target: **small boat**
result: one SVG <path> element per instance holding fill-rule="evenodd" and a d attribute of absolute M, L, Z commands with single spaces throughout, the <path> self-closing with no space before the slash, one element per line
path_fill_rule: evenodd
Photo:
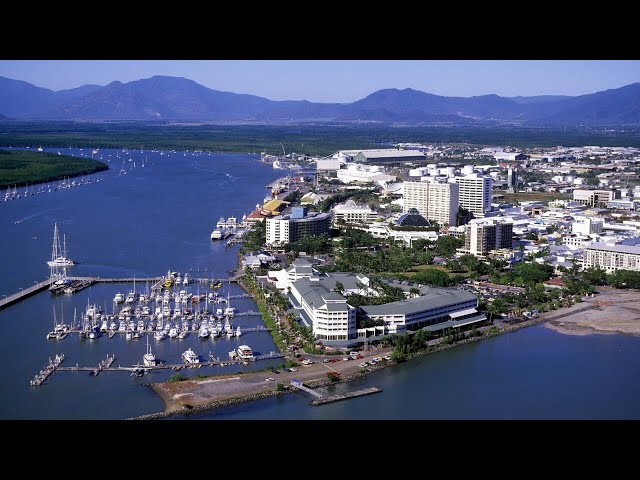
<path fill-rule="evenodd" d="M 188 331 L 182 330 L 178 335 L 178 339 L 183 340 L 181 339 L 185 339 L 188 335 Z"/>
<path fill-rule="evenodd" d="M 125 298 L 123 294 L 121 293 L 117 293 L 114 298 L 113 301 L 113 302 L 117 304 L 126 302 L 125 301 Z"/>
<path fill-rule="evenodd" d="M 98 326 L 96 325 L 91 328 L 91 329 L 88 336 L 90 340 L 91 339 L 97 339 L 100 335 L 100 330 Z"/>
<path fill-rule="evenodd" d="M 172 327 L 169 331 L 168 336 L 173 339 L 173 338 L 177 338 L 179 334 L 177 329 L 176 327 Z"/>
<path fill-rule="evenodd" d="M 236 328 L 235 335 L 237 337 L 241 336 L 241 330 L 239 326 Z"/>
<path fill-rule="evenodd" d="M 125 300 L 125 303 L 133 303 L 137 301 L 139 297 L 139 295 L 134 291 L 131 292 L 130 291 Z"/>
<path fill-rule="evenodd" d="M 185 351 L 182 355 L 183 360 L 188 364 L 198 364 L 199 362 L 199 358 L 197 354 L 190 348 L 189 349 Z"/>
<path fill-rule="evenodd" d="M 166 332 L 162 329 L 157 329 L 154 335 L 155 340 L 160 341 L 164 340 L 167 336 Z"/>

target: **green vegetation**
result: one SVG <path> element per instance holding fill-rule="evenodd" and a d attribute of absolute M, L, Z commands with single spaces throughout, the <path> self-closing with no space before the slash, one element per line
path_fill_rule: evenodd
<path fill-rule="evenodd" d="M 302 252 L 312 255 L 320 253 L 326 253 L 329 249 L 328 237 L 325 235 L 306 235 L 300 239 L 300 240 L 289 245 L 290 249 L 297 253 Z"/>
<path fill-rule="evenodd" d="M 372 237 L 359 237 L 355 234 L 349 236 L 347 242 L 351 244 L 349 249 L 342 249 L 337 254 L 336 261 L 333 266 L 323 269 L 327 271 L 350 271 L 368 274 L 393 272 L 399 274 L 406 274 L 413 266 L 427 265 L 431 264 L 436 256 L 451 256 L 464 243 L 459 239 L 447 236 L 442 236 L 435 242 L 424 240 L 415 241 L 412 248 L 393 244 L 386 249 L 375 252 L 357 250 L 352 247 L 373 243 Z"/>
<path fill-rule="evenodd" d="M 351 228 L 347 228 L 341 235 L 341 247 L 345 249 L 371 247 L 379 243 L 379 240 L 375 239 L 369 232 L 362 230 Z"/>
<path fill-rule="evenodd" d="M 599 145 L 604 146 L 640 146 L 640 136 L 637 128 L 627 127 L 623 132 L 579 126 L 574 128 L 540 127 L 533 128 L 504 126 L 482 127 L 462 126 L 458 127 L 358 125 L 335 126 L 331 125 L 237 125 L 142 123 L 109 123 L 43 122 L 14 121 L 1 123 L 0 145 L 31 146 L 36 145 L 66 147 L 70 145 L 81 147 L 181 149 L 253 153 L 265 152 L 278 155 L 282 152 L 281 142 L 287 152 L 327 155 L 342 149 L 367 148 L 380 148 L 381 141 L 437 143 L 465 143 L 487 145 L 510 145 L 518 147 Z"/>
<path fill-rule="evenodd" d="M 286 387 L 281 383 L 277 383 L 276 389 L 278 392 L 282 392 L 286 390 Z"/>
<path fill-rule="evenodd" d="M 256 251 L 263 247 L 263 246 L 266 241 L 266 220 L 261 222 L 256 222 L 250 230 L 244 234 L 242 243 L 241 252 L 244 253 Z"/>
<path fill-rule="evenodd" d="M 338 381 L 339 381 L 340 377 L 339 373 L 333 372 L 332 371 L 327 373 L 327 377 L 330 382 L 334 383 Z"/>
<path fill-rule="evenodd" d="M 445 287 L 455 285 L 464 280 L 464 276 L 460 275 L 450 275 L 441 269 L 433 268 L 425 268 L 418 271 L 413 275 L 412 280 L 417 281 L 415 282 L 441 287 Z"/>
<path fill-rule="evenodd" d="M 176 374 L 171 375 L 169 379 L 169 382 L 178 382 L 186 380 L 187 378 L 186 376 L 180 373 L 176 373 Z"/>
<path fill-rule="evenodd" d="M 297 203 L 299 202 L 303 195 L 299 190 L 294 190 L 290 192 L 282 199 L 284 202 Z"/>
<path fill-rule="evenodd" d="M 72 157 L 41 152 L 0 150 L 0 189 L 14 185 L 21 186 L 30 184 L 60 180 L 64 178 L 93 173 L 109 169 L 107 165 L 96 160 Z"/>
<path fill-rule="evenodd" d="M 491 275 L 491 282 L 506 285 L 524 286 L 533 287 L 537 285 L 541 287 L 541 283 L 551 278 L 555 269 L 550 265 L 545 264 L 521 262 L 515 265 L 513 269 L 508 272 L 503 274 L 495 273 Z"/>

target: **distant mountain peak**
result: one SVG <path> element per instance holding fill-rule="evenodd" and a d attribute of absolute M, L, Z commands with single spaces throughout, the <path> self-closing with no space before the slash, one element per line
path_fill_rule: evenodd
<path fill-rule="evenodd" d="M 352 103 L 317 103 L 306 101 L 275 101 L 252 95 L 213 90 L 185 77 L 155 75 L 150 77 L 129 82 L 113 81 L 105 86 L 87 85 L 57 92 L 35 86 L 27 82 L 0 77 L 0 112 L 6 116 L 19 119 L 117 120 L 216 121 L 370 121 L 414 123 L 437 122 L 478 122 L 611 123 L 640 123 L 640 82 L 618 88 L 576 97 L 555 96 L 519 97 L 503 97 L 494 93 L 470 97 L 446 97 L 410 88 L 387 88 L 376 91 Z"/>

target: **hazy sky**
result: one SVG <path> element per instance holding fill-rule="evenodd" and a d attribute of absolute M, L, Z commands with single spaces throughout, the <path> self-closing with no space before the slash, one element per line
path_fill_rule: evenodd
<path fill-rule="evenodd" d="M 21 61 L 0 61 L 0 76 L 27 81 L 38 86 L 56 90 L 72 88 L 89 83 L 105 85 L 115 80 L 126 82 L 156 75 L 165 75 L 186 77 L 212 89 L 257 95 L 276 100 L 288 99 L 327 102 L 352 102 L 382 88 L 411 88 L 445 96 L 471 96 L 495 93 L 502 96 L 561 95 L 579 95 L 622 86 L 640 81 L 640 61 L 563 61 L 455 60 L 419 61 L 393 60 L 286 60 L 282 61 L 208 60 L 98 61 L 25 60 Z"/>

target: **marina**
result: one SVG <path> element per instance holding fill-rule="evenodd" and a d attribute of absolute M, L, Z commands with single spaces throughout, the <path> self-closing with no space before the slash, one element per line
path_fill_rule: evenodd
<path fill-rule="evenodd" d="M 276 176 L 273 170 L 256 162 L 257 156 L 212 154 L 192 152 L 165 153 L 128 149 L 126 167 L 138 166 L 120 177 L 114 169 L 100 173 L 104 180 L 85 188 L 60 189 L 55 196 L 33 195 L 16 202 L 0 203 L 0 226 L 7 234 L 0 255 L 8 273 L 0 285 L 0 309 L 0 320 L 9 338 L 21 339 L 17 342 L 6 341 L 0 355 L 3 361 L 13 365 L 5 374 L 5 386 L 12 392 L 0 404 L 0 418 L 123 418 L 162 409 L 162 401 L 141 384 L 148 378 L 110 370 L 119 366 L 130 368 L 143 362 L 146 340 L 144 331 L 136 341 L 133 330 L 129 341 L 117 328 L 121 322 L 118 318 L 115 333 L 109 328 L 92 339 L 74 332 L 64 333 L 50 340 L 45 338 L 52 329 L 52 306 L 56 307 L 58 319 L 63 305 L 66 323 L 70 326 L 76 308 L 78 324 L 88 302 L 101 306 L 104 315 L 113 315 L 113 299 L 119 291 L 126 298 L 135 283 L 138 295 L 151 293 L 154 281 L 166 277 L 166 265 L 189 276 L 187 287 L 172 287 L 172 291 L 186 290 L 194 295 L 217 292 L 226 299 L 228 294 L 236 310 L 234 330 L 241 326 L 242 337 L 211 337 L 203 342 L 192 329 L 185 337 L 155 341 L 152 333 L 149 342 L 158 364 L 184 366 L 180 356 L 188 347 L 200 355 L 202 364 L 209 351 L 226 363 L 228 350 L 247 343 L 260 355 L 276 349 L 259 316 L 243 314 L 259 310 L 251 298 L 247 297 L 228 272 L 236 267 L 236 245 L 226 248 L 224 242 L 212 242 L 207 238 L 220 216 L 241 218 L 244 211 L 261 199 L 266 175 Z M 50 294 L 47 261 L 51 259 L 54 225 L 57 223 L 61 245 L 65 234 L 68 252 L 76 265 L 67 268 L 67 277 L 73 280 L 91 279 L 88 286 L 71 294 Z M 86 370 L 73 374 L 64 373 L 46 381 L 42 388 L 32 388 L 28 383 L 47 361 L 63 351 L 66 358 L 60 367 L 84 366 L 92 370 L 108 355 L 116 355 L 115 363 L 94 378 Z M 248 364 L 232 363 L 223 367 L 182 368 L 179 372 L 188 377 L 210 370 L 212 375 L 257 369 L 283 361 L 276 358 Z M 123 158 L 114 164 L 114 158 L 125 155 L 120 150 L 100 149 L 100 154 L 118 171 Z M 153 381 L 166 381 L 176 371 L 166 368 L 152 371 Z M 166 193 L 175 190 L 177 177 L 191 187 L 178 191 L 168 204 Z M 63 148 L 62 154 L 79 155 L 79 149 Z M 135 304 L 128 304 L 137 330 L 139 319 L 134 316 Z M 180 307 L 194 309 L 195 303 L 180 303 Z M 146 155 L 150 168 L 140 168 Z M 140 304 L 151 307 L 154 314 L 155 302 Z M 124 303 L 116 305 L 115 314 L 119 312 Z M 209 315 L 216 305 L 208 303 Z M 220 281 L 218 289 L 209 288 Z"/>

